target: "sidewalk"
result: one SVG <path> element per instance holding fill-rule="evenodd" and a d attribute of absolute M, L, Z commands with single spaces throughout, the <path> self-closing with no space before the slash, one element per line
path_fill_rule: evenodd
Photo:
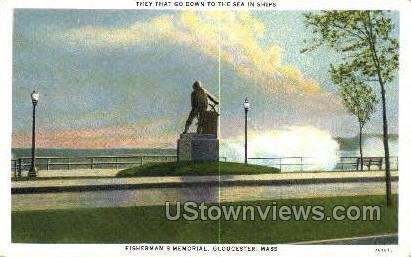
<path fill-rule="evenodd" d="M 198 176 L 139 177 L 127 178 L 106 177 L 86 178 L 73 178 L 27 181 L 13 181 L 11 190 L 12 194 L 46 193 L 55 192 L 97 191 L 104 190 L 120 190 L 146 188 L 172 188 L 196 186 L 200 185 L 221 186 L 252 186 L 275 185 L 296 185 L 326 183 L 359 183 L 384 181 L 385 177 L 384 171 L 373 171 L 351 172 L 308 172 L 300 173 L 294 172 L 271 174 L 249 175 Z M 392 181 L 398 181 L 398 172 L 392 172 Z"/>
<path fill-rule="evenodd" d="M 69 170 L 40 170 L 38 176 L 41 177 L 115 177 L 115 175 L 121 170 L 119 169 L 73 169 Z M 23 171 L 21 176 L 27 176 L 28 171 Z M 13 172 L 11 176 L 14 176 Z"/>

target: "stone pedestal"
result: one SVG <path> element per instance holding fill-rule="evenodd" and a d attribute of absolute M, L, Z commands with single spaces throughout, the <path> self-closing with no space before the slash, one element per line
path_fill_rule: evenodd
<path fill-rule="evenodd" d="M 178 161 L 219 161 L 219 142 L 215 134 L 204 134 L 190 133 L 180 134 L 177 144 L 177 155 Z"/>

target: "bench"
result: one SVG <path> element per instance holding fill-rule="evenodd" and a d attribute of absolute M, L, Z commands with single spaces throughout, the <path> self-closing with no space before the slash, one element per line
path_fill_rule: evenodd
<path fill-rule="evenodd" d="M 383 169 L 382 168 L 383 161 L 383 157 L 363 157 L 362 160 L 363 166 L 365 166 L 370 170 L 372 165 L 377 166 L 378 166 L 379 170 Z M 356 166 L 357 164 L 357 170 L 360 170 L 361 168 L 361 158 L 359 157 L 358 156 Z"/>

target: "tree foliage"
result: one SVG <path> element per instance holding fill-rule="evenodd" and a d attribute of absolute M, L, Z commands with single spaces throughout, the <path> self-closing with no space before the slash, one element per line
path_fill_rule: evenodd
<path fill-rule="evenodd" d="M 331 69 L 338 70 L 339 74 L 345 77 L 350 77 L 357 81 L 379 81 L 380 78 L 383 85 L 392 81 L 396 75 L 398 64 L 399 54 L 398 52 L 399 44 L 397 39 L 392 37 L 393 24 L 390 18 L 386 15 L 384 11 L 325 11 L 317 13 L 309 13 L 305 14 L 305 23 L 307 27 L 312 29 L 314 35 L 310 46 L 302 50 L 301 52 L 311 51 L 323 45 L 325 45 L 341 53 L 343 62 L 336 67 L 332 64 Z"/>
<path fill-rule="evenodd" d="M 345 107 L 354 115 L 362 128 L 368 120 L 369 121 L 372 113 L 375 111 L 375 107 L 378 101 L 376 95 L 371 87 L 362 82 L 351 81 L 353 82 L 345 82 L 339 85 L 339 90 L 344 102 Z"/>

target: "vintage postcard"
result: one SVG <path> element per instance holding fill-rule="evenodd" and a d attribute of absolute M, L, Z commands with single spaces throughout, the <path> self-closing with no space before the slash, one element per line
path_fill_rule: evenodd
<path fill-rule="evenodd" d="M 7 1 L 2 4 L 2 78 L 2 160 L 1 256 L 137 256 L 144 255 L 197 256 L 251 255 L 258 256 L 411 256 L 409 184 L 411 180 L 408 165 L 411 126 L 409 114 L 409 26 L 411 1 L 286 1 L 265 0 L 229 1 L 132 0 L 119 2 L 77 1 Z"/>

